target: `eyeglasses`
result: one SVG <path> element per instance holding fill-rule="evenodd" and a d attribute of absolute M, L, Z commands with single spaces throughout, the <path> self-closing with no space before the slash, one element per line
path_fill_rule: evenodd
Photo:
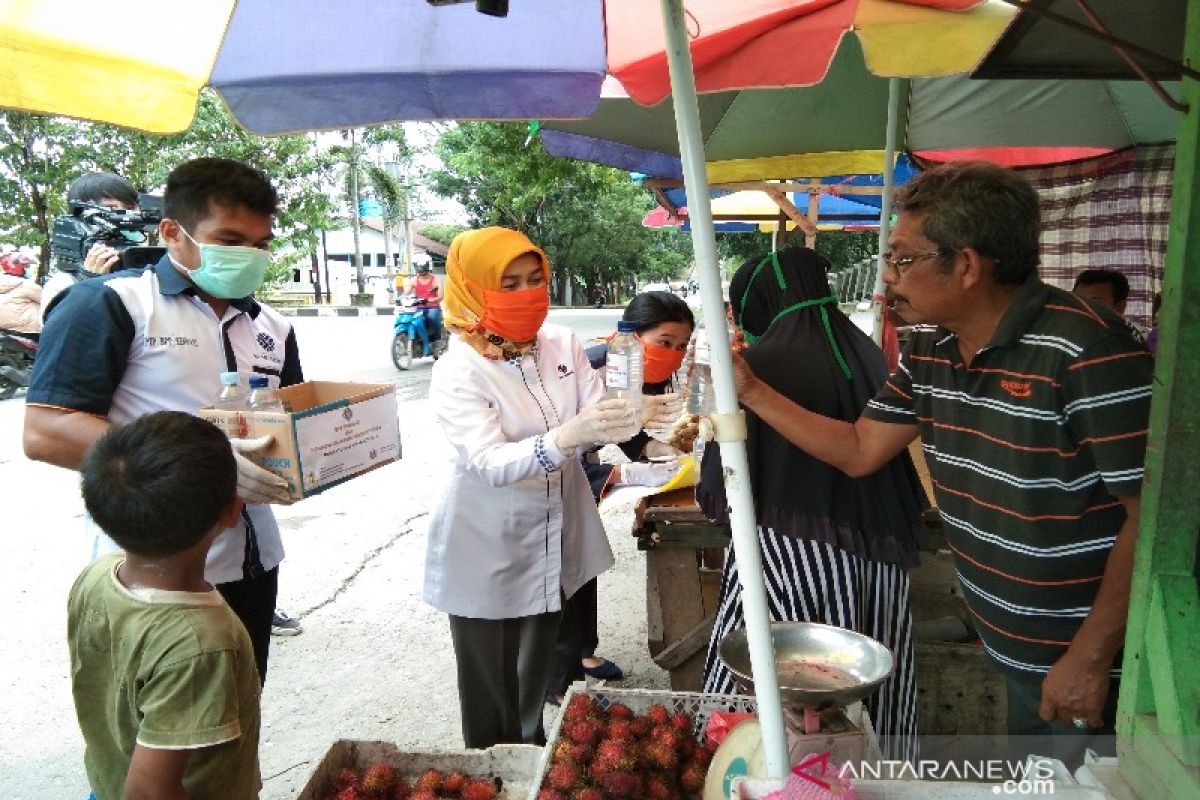
<path fill-rule="evenodd" d="M 884 255 L 883 259 L 886 265 L 898 274 L 902 274 L 914 263 L 925 260 L 942 257 L 943 253 L 939 251 L 903 257 L 896 257 L 889 253 Z"/>

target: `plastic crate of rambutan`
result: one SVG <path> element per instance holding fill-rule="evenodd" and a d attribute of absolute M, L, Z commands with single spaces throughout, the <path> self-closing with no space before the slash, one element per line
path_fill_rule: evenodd
<path fill-rule="evenodd" d="M 564 713 L 576 695 L 586 695 L 592 698 L 606 711 L 616 704 L 624 705 L 635 715 L 645 715 L 652 706 L 662 706 L 671 716 L 681 711 L 692 718 L 692 739 L 700 744 L 710 716 L 717 711 L 749 713 L 756 713 L 756 702 L 753 696 L 708 694 L 704 693 L 636 689 L 600 688 L 589 689 L 582 683 L 576 683 L 569 688 L 547 734 L 548 743 L 540 755 L 527 800 L 536 800 L 550 765 L 555 747 L 563 738 Z"/>
<path fill-rule="evenodd" d="M 436 771 L 442 778 L 434 795 L 438 797 L 465 797 L 460 791 L 451 791 L 444 785 L 446 776 L 456 773 L 462 777 L 453 780 L 462 784 L 472 779 L 490 782 L 496 789 L 495 800 L 523 800 L 527 795 L 542 750 L 532 745 L 497 745 L 485 750 L 401 750 L 394 744 L 380 741 L 338 740 L 332 745 L 298 796 L 296 800 L 322 800 L 354 797 L 369 800 L 409 796 L 394 785 L 402 781 L 409 791 L 430 771 Z M 371 781 L 390 784 L 386 789 L 367 791 Z M 357 780 L 355 791 L 345 791 L 345 786 Z M 468 798 L 487 795 L 486 791 L 477 791 Z M 376 774 L 367 777 L 372 768 Z"/>

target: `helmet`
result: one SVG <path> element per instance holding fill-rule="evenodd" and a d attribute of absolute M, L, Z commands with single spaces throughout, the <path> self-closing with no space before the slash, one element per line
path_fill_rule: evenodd
<path fill-rule="evenodd" d="M 420 262 L 415 265 L 416 272 L 422 274 L 430 272 L 431 268 L 429 262 Z"/>
<path fill-rule="evenodd" d="M 26 267 L 34 263 L 34 259 L 26 255 L 16 252 L 11 252 L 0 256 L 0 270 L 9 275 L 19 277 L 25 277 Z"/>

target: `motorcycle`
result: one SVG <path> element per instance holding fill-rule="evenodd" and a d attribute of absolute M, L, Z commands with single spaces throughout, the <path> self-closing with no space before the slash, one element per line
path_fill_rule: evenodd
<path fill-rule="evenodd" d="M 28 335 L 6 330 L 0 330 L 0 400 L 5 400 L 14 396 L 19 389 L 28 387 L 30 375 L 38 347 L 37 342 Z"/>
<path fill-rule="evenodd" d="M 411 368 L 414 360 L 426 356 L 432 356 L 435 361 L 445 352 L 447 345 L 447 337 L 441 325 L 432 320 L 429 313 L 435 306 L 431 306 L 411 295 L 405 295 L 399 302 L 394 323 L 394 336 L 392 344 L 392 360 L 397 369 L 405 371 Z M 428 348 L 424 347 L 420 333 L 422 329 L 426 331 L 429 344 Z"/>

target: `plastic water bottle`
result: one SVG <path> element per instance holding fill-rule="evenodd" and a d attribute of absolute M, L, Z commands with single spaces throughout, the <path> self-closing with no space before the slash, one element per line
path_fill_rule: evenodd
<path fill-rule="evenodd" d="M 249 410 L 259 412 L 285 412 L 286 408 L 283 402 L 270 387 L 266 376 L 257 375 L 250 377 L 250 392 L 247 404 Z"/>
<path fill-rule="evenodd" d="M 224 410 L 246 410 L 247 396 L 240 384 L 240 374 L 236 372 L 222 372 L 220 376 L 221 390 L 216 400 L 213 404 L 213 408 Z"/>
<path fill-rule="evenodd" d="M 642 402 L 644 350 L 642 343 L 636 336 L 634 323 L 622 320 L 617 322 L 617 333 L 609 343 L 607 351 L 605 379 L 608 399 L 625 399 L 635 406 L 640 414 Z"/>
<path fill-rule="evenodd" d="M 245 412 L 247 408 L 247 396 L 240 384 L 240 376 L 238 372 L 222 372 L 220 376 L 221 391 L 211 406 L 215 409 L 236 412 Z M 216 423 L 218 428 L 229 438 L 237 438 L 244 435 L 243 427 L 245 419 L 240 414 L 229 416 Z"/>

